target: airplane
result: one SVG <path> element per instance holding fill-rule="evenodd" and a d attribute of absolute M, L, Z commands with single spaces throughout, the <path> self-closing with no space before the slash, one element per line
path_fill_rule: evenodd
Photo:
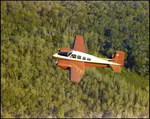
<path fill-rule="evenodd" d="M 56 49 L 60 52 L 54 54 L 53 57 L 56 61 L 55 64 L 56 64 L 61 68 L 69 70 L 70 74 L 69 72 L 70 79 L 71 81 L 79 83 L 85 71 L 85 67 L 111 67 L 112 70 L 116 72 L 121 72 L 121 67 L 123 67 L 124 63 L 124 52 L 120 51 L 116 51 L 115 54 L 112 55 L 112 59 L 105 58 L 101 58 L 85 53 L 85 50 L 83 38 L 82 36 L 76 35 L 75 38 L 74 42 L 73 49 L 66 48 L 62 48 Z"/>

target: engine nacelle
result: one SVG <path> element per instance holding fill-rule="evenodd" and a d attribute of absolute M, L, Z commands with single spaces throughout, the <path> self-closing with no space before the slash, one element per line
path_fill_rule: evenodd
<path fill-rule="evenodd" d="M 61 62 L 58 62 L 58 66 L 61 68 L 66 69 L 69 67 L 67 66 L 65 66 L 65 64 Z"/>
<path fill-rule="evenodd" d="M 58 59 L 58 66 L 61 68 L 70 70 L 69 69 L 69 67 L 72 67 L 72 64 L 68 63 L 69 62 L 63 61 L 61 60 L 60 62 Z"/>
<path fill-rule="evenodd" d="M 61 68 L 64 69 L 68 69 L 68 67 L 67 66 L 63 66 L 57 65 Z"/>
<path fill-rule="evenodd" d="M 68 52 L 72 51 L 72 49 L 66 48 L 62 48 L 61 47 L 60 52 Z"/>

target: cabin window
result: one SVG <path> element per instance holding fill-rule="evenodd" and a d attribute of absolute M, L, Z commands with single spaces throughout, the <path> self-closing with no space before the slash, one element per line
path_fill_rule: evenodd
<path fill-rule="evenodd" d="M 91 58 L 87 58 L 88 61 L 91 61 Z"/>
<path fill-rule="evenodd" d="M 79 55 L 78 54 L 77 59 L 81 59 L 81 56 Z"/>
<path fill-rule="evenodd" d="M 73 54 L 72 53 L 71 58 L 76 58 L 76 56 L 77 55 Z"/>
<path fill-rule="evenodd" d="M 83 60 L 86 60 L 86 57 L 83 57 Z"/>

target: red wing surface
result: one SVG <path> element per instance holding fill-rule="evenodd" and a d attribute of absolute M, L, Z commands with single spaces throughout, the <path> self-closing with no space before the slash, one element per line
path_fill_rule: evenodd
<path fill-rule="evenodd" d="M 74 42 L 74 46 L 73 50 L 80 51 L 80 52 L 84 52 L 85 54 L 85 50 L 83 38 L 82 36 L 76 35 L 75 41 Z"/>
<path fill-rule="evenodd" d="M 84 63 L 82 62 L 73 62 L 73 67 L 70 68 L 70 80 L 75 82 L 79 82 L 81 79 L 83 75 L 85 70 Z"/>

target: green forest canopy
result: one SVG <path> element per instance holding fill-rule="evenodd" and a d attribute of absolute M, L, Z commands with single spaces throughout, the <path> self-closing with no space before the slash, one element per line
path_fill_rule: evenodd
<path fill-rule="evenodd" d="M 40 1 L 36 2 L 28 1 L 1 1 L 1 82 L 2 86 L 1 93 L 2 104 L 3 108 L 9 112 L 15 112 L 19 115 L 25 115 L 29 112 L 32 114 L 41 113 L 45 113 L 49 110 L 57 108 L 63 112 L 62 108 L 65 114 L 75 115 L 80 113 L 84 110 L 83 114 L 90 110 L 93 111 L 110 111 L 114 110 L 117 114 L 121 112 L 123 114 L 124 110 L 129 110 L 131 114 L 135 114 L 139 115 L 143 113 L 146 114 L 149 106 L 149 95 L 148 97 L 149 86 L 144 87 L 144 91 L 141 87 L 135 88 L 125 81 L 128 77 L 128 73 L 124 73 L 124 78 L 120 75 L 116 73 L 110 72 L 106 69 L 106 73 L 100 72 L 94 68 L 91 69 L 87 68 L 80 84 L 71 83 L 68 78 L 69 76 L 68 72 L 57 67 L 54 63 L 52 56 L 57 50 L 60 47 L 72 48 L 75 35 L 79 35 L 83 36 L 85 45 L 86 52 L 98 56 L 106 56 L 110 58 L 113 53 L 117 50 L 125 51 L 125 66 L 132 75 L 133 80 L 137 79 L 133 72 L 140 74 L 145 80 L 149 77 L 149 1 L 116 1 L 93 1 L 95 2 L 87 1 Z M 72 108 L 74 111 L 70 111 Z"/>

